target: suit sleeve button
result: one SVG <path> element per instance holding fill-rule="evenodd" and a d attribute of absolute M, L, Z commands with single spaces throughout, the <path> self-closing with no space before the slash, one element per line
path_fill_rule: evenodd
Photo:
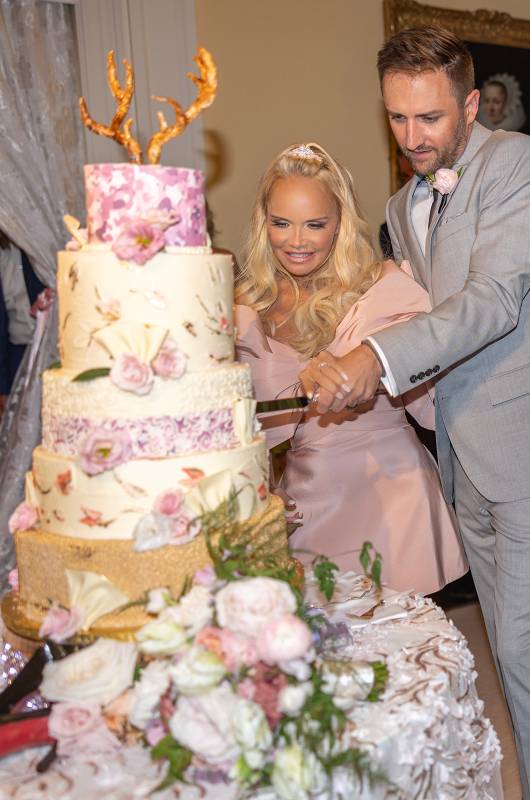
<path fill-rule="evenodd" d="M 410 380 L 411 383 L 415 383 L 417 380 L 417 376 L 415 375 L 411 375 L 409 380 Z"/>
<path fill-rule="evenodd" d="M 424 379 L 425 375 L 425 373 L 423 372 L 418 372 L 418 377 L 421 382 Z"/>
<path fill-rule="evenodd" d="M 431 376 L 433 374 L 433 370 L 429 368 L 429 369 L 426 370 L 425 373 L 426 376 Z"/>
<path fill-rule="evenodd" d="M 438 372 L 440 369 L 439 365 L 435 365 L 433 368 L 433 372 Z"/>

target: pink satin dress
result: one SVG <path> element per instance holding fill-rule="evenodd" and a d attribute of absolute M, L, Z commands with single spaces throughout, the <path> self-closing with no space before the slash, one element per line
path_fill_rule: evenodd
<path fill-rule="evenodd" d="M 359 550 L 368 539 L 382 555 L 383 581 L 394 589 L 433 593 L 468 570 L 452 509 L 443 500 L 437 466 L 405 418 L 405 407 L 425 427 L 434 427 L 434 403 L 425 387 L 420 387 L 403 398 L 392 399 L 385 393 L 377 394 L 374 400 L 357 409 L 319 415 L 312 407 L 302 410 L 274 412 L 260 417 L 270 447 L 289 439 L 291 444 L 280 486 L 294 500 L 302 522 L 289 541 L 296 557 L 308 565 L 315 554 L 324 553 L 343 569 L 359 570 Z M 386 262 L 382 277 L 358 300 L 337 327 L 335 338 L 327 349 L 337 357 L 350 351 L 368 335 L 430 308 L 428 295 L 408 274 L 391 262 Z M 300 393 L 298 376 L 304 362 L 293 348 L 266 335 L 256 311 L 240 304 L 236 309 L 238 358 L 250 365 L 258 401 L 294 396 Z"/>

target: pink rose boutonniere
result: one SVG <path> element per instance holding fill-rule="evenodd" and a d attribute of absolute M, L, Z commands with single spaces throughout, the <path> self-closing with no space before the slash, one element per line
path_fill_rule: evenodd
<path fill-rule="evenodd" d="M 461 167 L 457 170 L 442 168 L 438 169 L 435 173 L 427 173 L 426 178 L 433 189 L 439 192 L 443 196 L 440 203 L 438 211 L 439 215 L 443 211 L 449 196 L 454 190 L 462 173 L 463 167 Z"/>

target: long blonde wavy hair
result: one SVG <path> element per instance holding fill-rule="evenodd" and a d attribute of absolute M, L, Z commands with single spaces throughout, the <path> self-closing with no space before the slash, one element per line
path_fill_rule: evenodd
<path fill-rule="evenodd" d="M 236 300 L 257 310 L 267 332 L 272 335 L 291 318 L 295 334 L 289 337 L 289 342 L 302 356 L 307 358 L 324 349 L 333 339 L 337 327 L 349 309 L 379 278 L 382 266 L 375 253 L 367 224 L 359 208 L 350 173 L 316 142 L 303 145 L 292 145 L 279 154 L 271 163 L 261 179 L 251 219 L 250 229 L 241 272 L 237 282 Z M 292 176 L 301 176 L 321 181 L 328 189 L 335 200 L 339 214 L 339 227 L 329 256 L 310 281 L 311 293 L 307 299 L 301 299 L 298 283 L 274 256 L 267 233 L 267 214 L 271 190 L 276 180 Z M 282 323 L 274 325 L 267 313 L 278 297 L 278 277 L 285 279 L 292 287 L 295 300 L 293 307 Z"/>

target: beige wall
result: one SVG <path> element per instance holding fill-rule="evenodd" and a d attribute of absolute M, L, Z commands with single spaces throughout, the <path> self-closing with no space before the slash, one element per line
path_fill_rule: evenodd
<path fill-rule="evenodd" d="M 384 218 L 384 208 L 390 190 L 387 139 L 375 67 L 376 53 L 383 40 L 382 0 L 196 0 L 197 42 L 213 52 L 219 67 L 219 91 L 215 103 L 204 115 L 207 170 L 211 184 L 208 194 L 219 233 L 219 243 L 237 252 L 241 247 L 258 178 L 272 157 L 290 142 L 317 140 L 352 170 L 363 207 L 374 230 Z M 485 9 L 506 11 L 516 17 L 530 19 L 530 0 L 423 0 L 424 4 L 467 10 Z"/>

